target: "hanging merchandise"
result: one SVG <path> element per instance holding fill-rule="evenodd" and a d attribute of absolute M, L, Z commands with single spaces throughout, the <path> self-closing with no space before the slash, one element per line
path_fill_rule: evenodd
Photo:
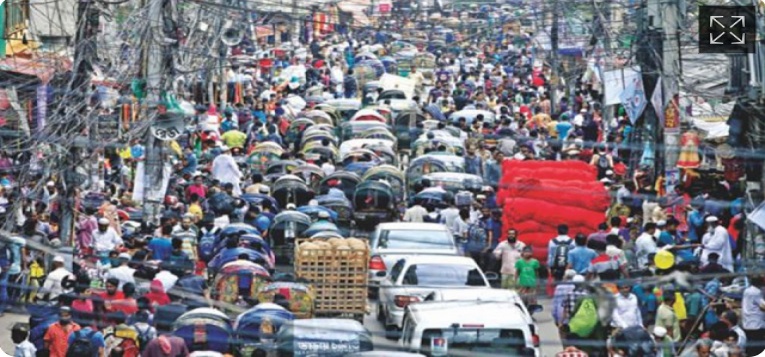
<path fill-rule="evenodd" d="M 680 141 L 681 148 L 679 158 L 676 166 L 680 168 L 691 169 L 698 168 L 700 165 L 699 147 L 700 143 L 700 139 L 697 132 L 694 129 L 682 134 Z"/>

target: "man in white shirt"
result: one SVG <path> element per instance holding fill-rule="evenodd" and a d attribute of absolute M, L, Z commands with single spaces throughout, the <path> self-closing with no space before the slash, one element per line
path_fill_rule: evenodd
<path fill-rule="evenodd" d="M 742 320 L 742 326 L 746 334 L 747 341 L 746 356 L 758 356 L 763 350 L 763 341 L 765 341 L 765 302 L 763 298 L 762 285 L 762 280 L 758 276 L 751 279 L 751 285 L 743 291 L 741 310 Z"/>
<path fill-rule="evenodd" d="M 404 222 L 415 222 L 420 223 L 424 222 L 425 215 L 427 217 L 428 211 L 421 205 L 423 201 L 419 198 L 415 198 L 415 204 L 411 207 L 406 210 L 403 219 Z"/>
<path fill-rule="evenodd" d="M 619 293 L 615 295 L 615 304 L 612 323 L 616 327 L 622 329 L 635 326 L 643 326 L 642 316 L 640 311 L 637 297 L 630 292 L 632 287 L 629 283 L 621 282 L 619 284 Z"/>
<path fill-rule="evenodd" d="M 224 152 L 213 160 L 211 172 L 214 178 L 221 182 L 221 184 L 230 183 L 233 185 L 233 196 L 238 197 L 242 194 L 240 185 L 241 179 L 243 175 L 239 169 L 238 165 L 231 154 L 231 150 L 228 146 L 223 146 L 221 150 Z"/>
<path fill-rule="evenodd" d="M 74 275 L 65 268 L 65 259 L 61 256 L 55 256 L 53 259 L 51 272 L 47 275 L 43 284 L 37 296 L 38 299 L 47 299 L 47 301 L 54 301 L 61 295 L 69 290 L 64 288 L 61 283 L 66 279 L 74 279 Z"/>
<path fill-rule="evenodd" d="M 656 224 L 651 222 L 644 224 L 644 232 L 639 236 L 635 242 L 635 250 L 638 266 L 645 267 L 649 264 L 648 258 L 649 254 L 656 253 L 658 249 L 655 239 Z"/>
<path fill-rule="evenodd" d="M 453 226 L 454 222 L 459 216 L 459 210 L 456 205 L 455 201 L 453 199 L 449 202 L 450 206 L 440 211 L 440 216 L 441 222 L 445 225 L 450 228 Z"/>
<path fill-rule="evenodd" d="M 121 253 L 118 258 L 120 263 L 119 266 L 111 269 L 107 272 L 106 277 L 107 279 L 111 278 L 115 278 L 119 280 L 118 288 L 120 291 L 125 283 L 131 283 L 135 286 L 135 278 L 134 280 L 135 269 L 129 267 L 128 264 L 131 258 L 131 256 L 127 253 Z"/>
<path fill-rule="evenodd" d="M 710 216 L 706 218 L 706 222 L 709 224 L 709 228 L 702 238 L 702 243 L 701 266 L 706 266 L 709 262 L 709 254 L 716 253 L 719 255 L 719 264 L 729 271 L 734 271 L 733 266 L 732 250 L 728 233 L 724 227 L 720 226 L 718 218 L 714 216 Z"/>
<path fill-rule="evenodd" d="M 113 250 L 120 248 L 123 244 L 123 240 L 111 226 L 110 228 L 110 221 L 106 218 L 100 218 L 98 221 L 98 228 L 92 233 L 93 249 L 96 254 L 104 261 L 104 259 L 108 259 L 108 253 Z"/>

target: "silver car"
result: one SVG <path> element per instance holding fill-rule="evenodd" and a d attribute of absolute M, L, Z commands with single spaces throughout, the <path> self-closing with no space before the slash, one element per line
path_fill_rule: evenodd
<path fill-rule="evenodd" d="M 392 265 L 403 257 L 414 255 L 450 255 L 454 256 L 459 254 L 457 246 L 453 236 L 450 231 L 445 225 L 432 223 L 414 223 L 401 222 L 397 223 L 380 223 L 370 237 L 370 245 L 371 249 L 370 256 L 369 273 L 370 295 L 373 297 L 377 296 L 378 287 L 380 282 Z"/>
<path fill-rule="evenodd" d="M 490 283 L 475 261 L 470 257 L 421 255 L 405 257 L 395 263 L 380 284 L 379 301 L 377 312 L 377 317 L 385 327 L 387 337 L 396 338 L 402 326 L 406 308 L 409 304 L 422 302 L 436 290 L 449 289 L 482 288 L 490 289 Z"/>

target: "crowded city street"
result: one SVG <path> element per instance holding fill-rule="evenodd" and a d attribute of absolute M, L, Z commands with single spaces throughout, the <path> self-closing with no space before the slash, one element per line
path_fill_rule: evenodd
<path fill-rule="evenodd" d="M 694 4 L 678 1 L 472 0 L 348 0 L 338 1 L 230 0 L 14 1 L 4 2 L 5 48 L 0 70 L 0 357 L 284 357 L 399 356 L 718 357 L 757 356 L 765 352 L 765 211 L 762 192 L 765 137 L 765 54 L 761 42 L 765 3 L 736 7 L 734 3 Z"/>

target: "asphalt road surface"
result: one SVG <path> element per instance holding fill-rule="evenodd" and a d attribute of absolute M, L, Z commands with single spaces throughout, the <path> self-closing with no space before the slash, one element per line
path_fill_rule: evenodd
<path fill-rule="evenodd" d="M 562 349 L 556 326 L 553 322 L 550 313 L 551 309 L 550 305 L 551 299 L 543 299 L 539 301 L 544 307 L 544 311 L 535 315 L 535 319 L 540 332 L 542 356 L 552 357 Z M 28 323 L 28 315 L 7 313 L 0 318 L 0 348 L 7 354 L 13 356 L 14 346 L 10 338 L 10 330 L 14 323 L 21 322 Z M 388 340 L 384 338 L 384 330 L 382 326 L 375 318 L 375 305 L 371 304 L 370 314 L 366 315 L 364 320 L 364 324 L 374 336 L 374 343 L 377 348 L 387 350 L 399 348 L 397 342 Z"/>

